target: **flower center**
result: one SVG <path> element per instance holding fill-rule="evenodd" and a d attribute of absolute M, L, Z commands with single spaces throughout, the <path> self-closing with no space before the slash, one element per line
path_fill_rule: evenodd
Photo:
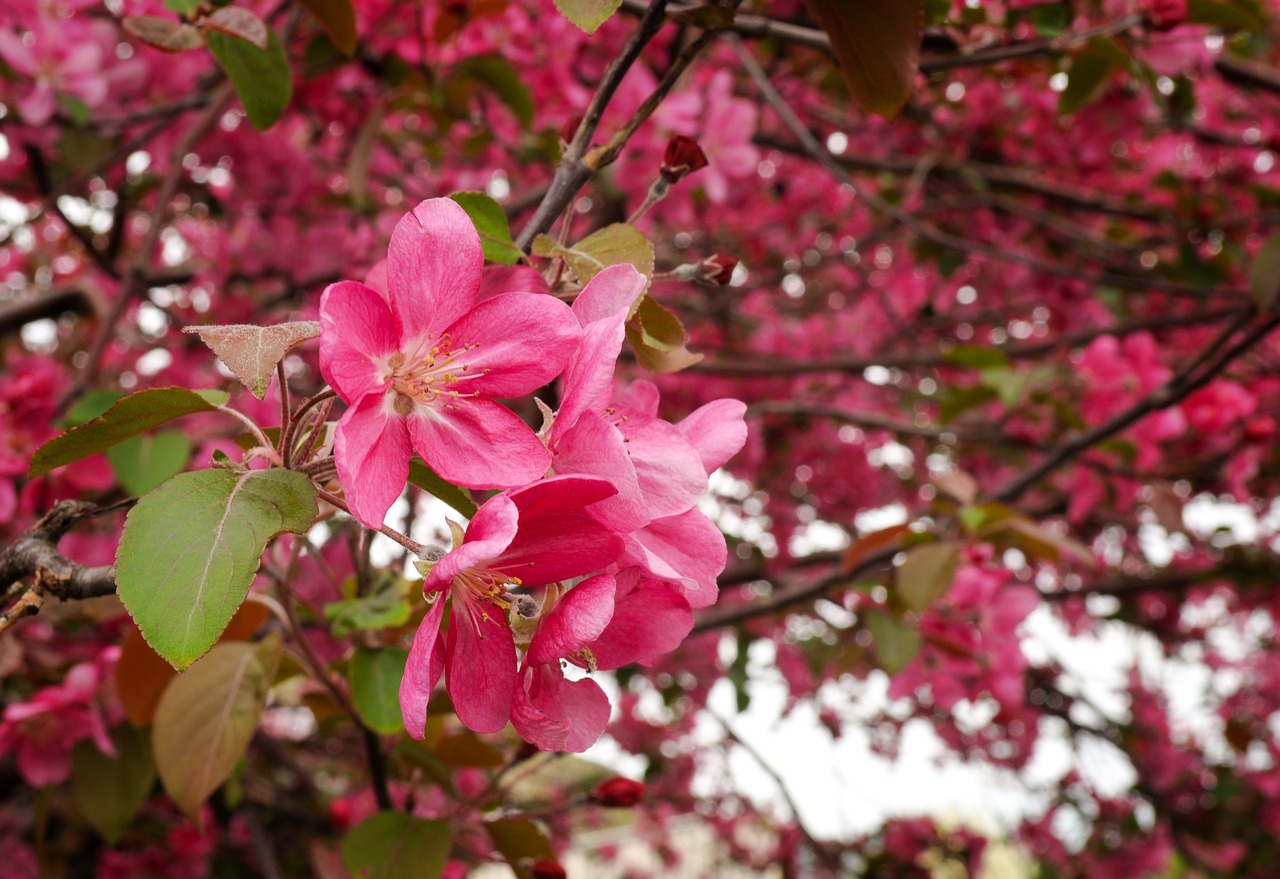
<path fill-rule="evenodd" d="M 469 396 L 449 387 L 468 377 L 469 364 L 460 361 L 461 356 L 473 348 L 479 347 L 479 342 L 455 347 L 449 334 L 445 333 L 437 340 L 425 340 L 409 352 L 397 352 L 388 359 L 384 379 L 391 381 L 391 389 L 410 403 L 434 403 L 442 396 L 450 397 Z"/>
<path fill-rule="evenodd" d="M 486 568 L 470 568 L 453 578 L 453 599 L 456 604 L 460 600 L 467 611 L 467 615 L 478 636 L 483 639 L 484 635 L 481 625 L 490 621 L 490 608 L 498 611 L 505 618 L 512 607 L 513 598 L 508 596 L 508 586 L 522 586 L 521 579 Z"/>

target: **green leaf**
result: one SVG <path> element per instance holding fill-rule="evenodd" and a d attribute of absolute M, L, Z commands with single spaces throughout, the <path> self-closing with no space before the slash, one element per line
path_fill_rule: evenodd
<path fill-rule="evenodd" d="M 369 594 L 352 597 L 325 605 L 325 616 L 331 623 L 334 636 L 345 637 L 357 630 L 378 630 L 402 626 L 409 620 L 411 609 L 408 599 L 410 588 L 408 581 L 398 577 L 379 579 Z"/>
<path fill-rule="evenodd" d="M 944 353 L 943 359 L 958 366 L 984 369 L 1007 366 L 1009 361 L 1004 352 L 996 348 L 974 345 L 959 345 Z"/>
<path fill-rule="evenodd" d="M 1060 562 L 1068 558 L 1092 568 L 1097 566 L 1097 562 L 1091 550 L 1081 542 L 1067 535 L 1056 533 L 1021 515 L 1015 514 L 988 524 L 979 535 L 1001 546 L 1009 546 L 1017 549 L 1029 557 L 1055 562 Z"/>
<path fill-rule="evenodd" d="M 260 131 L 268 128 L 280 118 L 292 97 L 292 76 L 287 56 L 278 36 L 273 29 L 269 29 L 267 49 L 261 49 L 248 42 L 215 32 L 207 33 L 207 39 L 210 50 L 227 75 L 240 98 L 254 128 Z"/>
<path fill-rule="evenodd" d="M 192 452 L 191 444 L 186 435 L 178 431 L 166 430 L 153 434 L 131 438 L 107 450 L 107 458 L 122 488 L 131 495 L 143 496 L 185 469 Z"/>
<path fill-rule="evenodd" d="M 555 853 L 545 832 L 533 821 L 521 819 L 486 822 L 484 826 L 498 852 L 508 864 L 519 879 L 530 879 L 531 875 L 525 866 L 532 861 L 544 858 L 555 858 Z"/>
<path fill-rule="evenodd" d="M 469 519 L 475 516 L 477 508 L 468 490 L 449 483 L 437 474 L 415 455 L 410 461 L 408 482 L 426 491 Z"/>
<path fill-rule="evenodd" d="M 448 196 L 465 210 L 479 233 L 485 258 L 492 262 L 504 265 L 515 265 L 524 254 L 514 245 L 505 211 L 497 201 L 482 192 L 459 192 Z"/>
<path fill-rule="evenodd" d="M 361 718 L 370 729 L 383 734 L 391 734 L 403 730 L 403 722 L 399 699 L 399 691 L 409 652 L 401 648 L 370 649 L 358 646 L 347 673 L 354 705 Z"/>
<path fill-rule="evenodd" d="M 827 34 L 848 88 L 863 109 L 888 118 L 892 118 L 905 103 L 913 89 L 917 72 L 924 21 L 925 0 L 804 0 L 809 12 Z"/>
<path fill-rule="evenodd" d="M 83 459 L 184 415 L 205 411 L 214 411 L 216 406 L 225 403 L 229 397 L 225 392 L 214 390 L 193 391 L 178 386 L 141 391 L 123 398 L 102 415 L 47 442 L 38 449 L 33 457 L 29 477 L 34 478 L 62 466 Z"/>
<path fill-rule="evenodd" d="M 236 6 L 225 6 L 215 10 L 203 19 L 203 24 L 207 29 L 246 41 L 263 51 L 267 50 L 269 43 L 269 30 L 265 22 L 250 10 Z"/>
<path fill-rule="evenodd" d="M 317 515 L 316 490 L 302 474 L 280 469 L 245 471 L 214 469 L 180 474 L 143 498 L 128 514 L 117 554 L 118 594 L 149 644 L 176 668 L 184 668 L 208 651 L 246 597 L 266 545 L 273 536 L 285 531 L 304 534 Z"/>
<path fill-rule="evenodd" d="M 533 250 L 536 255 L 563 258 L 582 284 L 587 283 L 606 267 L 618 264 L 631 264 L 648 279 L 652 278 L 654 271 L 654 249 L 652 244 L 636 227 L 621 223 L 615 223 L 598 230 L 570 247 L 561 246 L 545 236 L 540 236 L 535 240 Z"/>
<path fill-rule="evenodd" d="M 951 586 L 960 560 L 960 545 L 955 543 L 932 543 L 918 546 L 908 551 L 902 564 L 898 567 L 896 577 L 896 593 L 910 610 L 921 612 L 946 593 Z"/>
<path fill-rule="evenodd" d="M 457 734 L 442 736 L 435 744 L 434 750 L 438 758 L 446 765 L 452 767 L 494 768 L 506 763 L 506 757 L 495 747 L 468 730 Z"/>
<path fill-rule="evenodd" d="M 1068 78 L 1067 85 L 1059 97 L 1058 112 L 1063 115 L 1069 115 L 1100 98 L 1110 86 L 1114 71 L 1127 66 L 1128 56 L 1122 47 L 1114 40 L 1105 36 L 1092 39 L 1074 58 L 1067 72 Z"/>
<path fill-rule="evenodd" d="M 1250 274 L 1250 284 L 1255 302 L 1260 310 L 1267 311 L 1275 304 L 1280 293 L 1280 232 L 1271 235 L 1264 243 L 1256 255 Z"/>
<path fill-rule="evenodd" d="M 646 295 L 641 301 L 635 315 L 626 325 L 626 335 L 643 367 L 652 371 L 662 373 L 676 372 L 700 361 L 703 356 L 689 351 L 686 346 L 687 338 L 685 330 L 678 317 Z"/>
<path fill-rule="evenodd" d="M 76 802 L 88 823 L 111 845 L 115 845 L 149 796 L 156 777 L 151 748 L 150 731 L 125 724 L 110 733 L 117 753 L 115 757 L 104 754 L 89 740 L 78 742 L 72 754 L 71 783 Z"/>
<path fill-rule="evenodd" d="M 235 642 L 218 645 L 201 660 L 170 683 L 161 698 L 153 722 L 151 739 L 157 771 L 167 792 L 184 813 L 196 820 L 201 803 L 230 776 L 252 737 L 283 652 L 281 637 L 274 632 L 260 643 Z"/>
<path fill-rule="evenodd" d="M 124 16 L 121 22 L 123 28 L 139 40 L 155 48 L 169 52 L 179 52 L 199 48 L 205 44 L 204 39 L 198 29 L 191 24 L 149 15 Z"/>
<path fill-rule="evenodd" d="M 184 15 L 195 15 L 204 0 L 164 0 L 164 6 L 174 12 Z"/>
<path fill-rule="evenodd" d="M 456 118 L 468 118 L 471 112 L 470 106 L 477 87 L 483 85 L 511 110 L 523 128 L 528 129 L 533 123 L 535 108 L 531 93 L 516 69 L 507 59 L 497 55 L 481 55 L 466 58 L 452 69 L 442 85 L 446 106 Z"/>
<path fill-rule="evenodd" d="M 183 332 L 197 335 L 223 362 L 236 378 L 259 399 L 263 399 L 279 362 L 290 349 L 320 335 L 320 324 L 316 321 L 297 321 L 268 326 L 238 325 L 193 326 L 183 328 Z"/>
<path fill-rule="evenodd" d="M 908 665 L 919 652 L 922 640 L 919 631 L 909 625 L 898 617 L 870 610 L 864 615 L 867 626 L 872 636 L 878 662 L 882 669 L 890 675 L 896 674 Z"/>
<path fill-rule="evenodd" d="M 320 25 L 334 45 L 345 55 L 349 57 L 354 55 L 358 39 L 354 9 L 350 0 L 298 0 Z"/>
<path fill-rule="evenodd" d="M 444 822 L 424 820 L 400 812 L 384 811 L 373 815 L 352 830 L 343 841 L 341 848 L 343 864 L 354 879 L 436 879 L 443 871 L 451 845 L 449 827 Z"/>
<path fill-rule="evenodd" d="M 612 17 L 621 4 L 621 0 L 555 0 L 556 6 L 569 21 L 588 34 L 592 34 L 606 21 Z"/>
<path fill-rule="evenodd" d="M 1255 4 L 1236 0 L 1188 0 L 1187 9 L 1187 19 L 1189 23 L 1202 24 L 1236 30 L 1244 30 L 1261 33 L 1266 27 L 1266 18 Z"/>

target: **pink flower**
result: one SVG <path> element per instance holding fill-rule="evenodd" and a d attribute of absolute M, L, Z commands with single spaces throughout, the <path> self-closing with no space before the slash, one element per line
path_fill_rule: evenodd
<path fill-rule="evenodd" d="M 615 492 L 607 482 L 589 477 L 569 476 L 539 481 L 520 489 L 496 495 L 480 507 L 463 534 L 455 532 L 455 547 L 428 571 L 423 591 L 439 593 L 415 636 L 399 694 L 406 728 L 413 737 L 422 738 L 429 696 L 443 671 L 455 711 L 463 724 L 480 733 L 493 733 L 503 728 L 510 717 L 517 674 L 514 638 L 507 614 L 523 614 L 526 606 L 537 608 L 530 597 L 510 594 L 510 587 L 537 587 L 595 572 L 613 563 L 621 552 L 621 540 L 583 510 Z M 443 643 L 438 636 L 447 596 L 451 607 L 451 622 Z"/>
<path fill-rule="evenodd" d="M 568 307 L 548 295 L 507 292 L 479 300 L 483 258 L 479 237 L 465 212 L 449 199 L 429 199 L 401 218 L 392 235 L 385 269 L 386 293 L 352 280 L 329 285 L 321 299 L 321 368 L 325 377 L 349 407 L 337 426 L 334 457 L 350 510 L 361 523 L 377 528 L 406 483 L 409 459 L 415 450 L 444 479 L 472 488 L 502 488 L 526 483 L 544 474 L 551 458 L 530 427 L 492 398 L 519 397 L 543 385 L 560 373 L 582 334 Z"/>

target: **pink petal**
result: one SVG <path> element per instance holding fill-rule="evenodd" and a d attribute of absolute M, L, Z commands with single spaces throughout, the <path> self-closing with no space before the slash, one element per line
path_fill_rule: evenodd
<path fill-rule="evenodd" d="M 412 738 L 420 740 L 424 738 L 424 730 L 431 693 L 441 676 L 444 665 L 443 641 L 438 637 L 446 600 L 443 594 L 438 596 L 417 630 L 409 655 L 399 691 L 399 696 L 405 728 Z"/>
<path fill-rule="evenodd" d="M 723 534 L 708 518 L 695 508 L 680 515 L 656 520 L 627 536 L 626 563 L 641 565 L 657 578 L 684 584 L 683 596 L 695 610 L 715 603 L 718 592 L 717 579 L 727 560 L 727 548 Z"/>
<path fill-rule="evenodd" d="M 375 263 L 369 270 L 364 281 L 365 285 L 376 292 L 389 304 L 390 298 L 387 283 L 387 262 L 385 258 Z"/>
<path fill-rule="evenodd" d="M 698 452 L 708 476 L 741 450 L 747 438 L 747 427 L 744 420 L 746 405 L 737 399 L 720 399 L 704 405 L 674 425 Z"/>
<path fill-rule="evenodd" d="M 541 273 L 530 266 L 524 265 L 507 266 L 493 265 L 484 267 L 481 281 L 479 297 L 481 301 L 500 294 L 513 292 L 550 294 L 550 289 L 548 283 Z"/>
<path fill-rule="evenodd" d="M 334 454 L 338 472 L 350 513 L 364 525 L 375 529 L 381 527 L 388 509 L 399 496 L 407 481 L 410 452 L 409 435 L 404 418 L 394 410 L 391 397 L 379 394 L 369 394 L 359 399 L 340 419 L 335 433 Z"/>
<path fill-rule="evenodd" d="M 347 403 L 352 403 L 366 394 L 382 391 L 388 383 L 380 375 L 380 366 L 399 349 L 399 333 L 388 305 L 375 291 L 355 281 L 342 281 L 328 286 L 322 296 L 320 306 L 321 337 L 320 342 L 320 368 L 325 379 Z"/>
<path fill-rule="evenodd" d="M 478 510 L 468 525 L 464 543 L 446 554 L 432 569 L 425 579 L 424 590 L 436 591 L 446 589 L 453 578 L 469 569 L 487 565 L 505 550 L 517 533 L 518 513 L 516 506 L 506 494 L 499 494 L 485 502 Z"/>
<path fill-rule="evenodd" d="M 468 367 L 455 389 L 488 397 L 514 397 L 526 394 L 549 382 L 561 373 L 581 338 L 581 331 L 568 306 L 553 297 L 539 294 L 509 293 L 481 302 L 446 329 L 456 349 L 463 345 L 477 345 L 459 356 L 458 360 Z"/>
<path fill-rule="evenodd" d="M 650 416 L 657 417 L 660 397 L 659 389 L 651 382 L 643 379 L 634 381 L 615 398 L 614 402 L 621 406 L 641 412 Z"/>
<path fill-rule="evenodd" d="M 513 692 L 511 722 L 522 739 L 545 751 L 558 751 L 562 749 L 569 732 L 569 723 L 557 703 L 540 706 L 535 704 L 529 690 L 540 692 L 546 688 L 544 680 L 560 673 L 558 668 L 553 670 L 545 666 L 522 667 Z M 545 712 L 544 708 L 550 709 L 552 716 Z"/>
<path fill-rule="evenodd" d="M 647 661 L 677 648 L 692 630 L 694 619 L 689 603 L 680 595 L 662 583 L 643 576 L 641 569 L 632 567 L 618 574 L 618 593 L 610 622 L 598 639 L 589 646 L 595 657 L 597 668 L 604 670 L 619 668 L 630 663 Z"/>
<path fill-rule="evenodd" d="M 543 750 L 582 752 L 597 741 L 607 725 L 611 711 L 608 699 L 597 683 L 589 679 L 572 682 L 566 680 L 556 666 L 537 666 L 523 671 L 513 706 L 512 721 L 521 737 Z"/>
<path fill-rule="evenodd" d="M 591 516 L 580 506 L 555 507 L 549 503 L 532 505 L 528 512 L 521 510 L 518 533 L 510 545 L 493 564 L 494 569 L 519 578 L 524 585 L 537 586 L 595 572 L 611 564 L 620 557 L 623 547 L 622 539 Z M 599 496 L 599 488 L 588 490 L 584 486 L 608 486 L 598 480 L 581 477 L 563 477 L 566 485 L 584 485 L 582 505 L 593 503 Z M 515 497 L 518 506 L 522 499 Z"/>
<path fill-rule="evenodd" d="M 505 613 L 493 606 L 472 600 L 461 590 L 453 590 L 453 612 L 446 638 L 446 685 L 459 720 L 471 730 L 484 734 L 497 732 L 505 727 L 510 718 L 513 693 L 517 675 L 514 641 Z"/>
<path fill-rule="evenodd" d="M 674 426 L 660 419 L 647 416 L 639 412 L 619 410 L 621 416 L 618 426 L 627 442 L 627 447 L 650 517 L 656 518 L 676 515 L 692 508 L 706 491 L 707 475 L 699 454 Z"/>
<path fill-rule="evenodd" d="M 609 623 L 614 607 L 615 581 L 613 575 L 601 574 L 583 581 L 573 588 L 542 618 L 528 650 L 527 661 L 534 665 L 553 663 L 562 657 L 568 657 L 599 637 Z"/>
<path fill-rule="evenodd" d="M 559 703 L 570 722 L 570 730 L 561 750 L 577 753 L 587 750 L 600 738 L 608 724 L 611 712 L 611 707 L 608 697 L 596 682 L 588 678 L 572 682 L 562 678 L 554 686 L 558 689 Z M 552 674 L 559 673 L 553 670 Z"/>
<path fill-rule="evenodd" d="M 588 413 L 578 419 L 553 448 L 553 468 L 559 474 L 587 474 L 608 480 L 616 489 L 616 495 L 593 504 L 590 513 L 612 530 L 622 533 L 630 532 L 646 524 L 651 519 L 621 433 L 598 414 Z"/>
<path fill-rule="evenodd" d="M 387 281 L 392 307 L 409 337 L 436 333 L 451 324 L 473 307 L 477 300 L 483 262 L 480 239 L 469 217 L 457 203 L 446 197 L 424 200 L 401 219 L 392 234 L 388 250 Z"/>
<path fill-rule="evenodd" d="M 574 475 L 565 475 L 544 479 L 510 492 L 510 497 L 519 509 L 522 521 L 567 512 L 580 512 L 582 508 L 613 496 L 616 490 L 609 482 L 592 476 Z"/>
<path fill-rule="evenodd" d="M 525 484 L 543 475 L 550 465 L 550 454 L 530 428 L 517 416 L 499 404 L 488 400 L 459 398 L 457 402 L 441 406 L 418 405 L 407 419 L 413 447 L 428 465 L 447 481 L 470 488 L 505 488 Z"/>
<path fill-rule="evenodd" d="M 582 340 L 563 374 L 563 396 L 551 434 L 551 443 L 555 444 L 564 433 L 586 414 L 604 412 L 612 395 L 615 366 L 625 338 L 624 316 L 620 315 L 613 320 L 603 319 L 590 324 L 583 332 Z"/>
<path fill-rule="evenodd" d="M 605 268 L 590 281 L 573 303 L 573 312 L 583 327 L 596 321 L 615 318 L 620 312 L 624 321 L 633 304 L 643 295 L 647 281 L 632 265 L 626 263 Z"/>

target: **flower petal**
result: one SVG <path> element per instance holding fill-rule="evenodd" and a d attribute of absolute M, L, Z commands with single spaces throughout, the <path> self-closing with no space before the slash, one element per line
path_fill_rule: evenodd
<path fill-rule="evenodd" d="M 408 417 L 409 429 L 414 449 L 433 470 L 447 481 L 470 488 L 506 488 L 525 484 L 543 475 L 550 464 L 550 454 L 530 428 L 517 416 L 499 404 L 485 399 L 457 398 L 457 402 L 441 406 L 418 405 Z"/>
<path fill-rule="evenodd" d="M 692 630 L 694 619 L 689 603 L 680 595 L 661 582 L 646 577 L 638 567 L 626 568 L 617 575 L 618 591 L 611 619 L 602 634 L 589 646 L 595 657 L 597 669 L 614 669 L 636 662 L 648 661 L 678 647 Z"/>
<path fill-rule="evenodd" d="M 417 630 L 409 655 L 399 691 L 399 696 L 405 728 L 411 737 L 419 740 L 423 739 L 428 703 L 433 689 L 440 678 L 444 667 L 443 641 L 438 637 L 446 601 L 444 595 L 439 595 Z"/>
<path fill-rule="evenodd" d="M 446 328 L 456 349 L 464 345 L 476 345 L 458 357 L 467 367 L 466 372 L 457 374 L 460 380 L 454 389 L 490 397 L 510 397 L 521 396 L 547 383 L 560 374 L 579 343 L 581 331 L 568 306 L 551 296 L 528 293 L 506 293 L 480 303 Z"/>
<path fill-rule="evenodd" d="M 513 292 L 550 294 L 549 284 L 540 272 L 528 265 L 505 266 L 501 265 L 484 266 L 482 275 L 479 298 L 482 301 L 497 295 Z"/>
<path fill-rule="evenodd" d="M 410 452 L 409 435 L 404 418 L 394 410 L 390 397 L 382 394 L 367 394 L 359 399 L 340 419 L 335 432 L 334 453 L 338 473 L 350 512 L 361 523 L 371 528 L 381 527 L 388 509 L 399 496 L 407 481 Z"/>
<path fill-rule="evenodd" d="M 392 308 L 404 328 L 406 337 L 415 338 L 442 330 L 472 308 L 477 300 L 483 264 L 483 254 L 478 234 L 466 212 L 456 203 L 446 197 L 424 200 L 399 221 L 392 234 L 389 246 L 386 274 Z"/>
<path fill-rule="evenodd" d="M 529 647 L 527 661 L 532 664 L 548 664 L 569 656 L 599 637 L 609 623 L 614 607 L 615 581 L 612 575 L 600 574 L 583 581 L 568 591 L 560 601 L 543 617 Z"/>
<path fill-rule="evenodd" d="M 727 547 L 723 534 L 708 518 L 695 508 L 680 515 L 656 520 L 627 536 L 627 547 L 624 557 L 625 563 L 641 565 L 658 579 L 683 584 L 683 596 L 692 608 L 697 609 L 714 604 L 718 593 L 717 578 L 727 562 Z"/>
<path fill-rule="evenodd" d="M 623 416 L 617 425 L 624 437 L 650 517 L 659 518 L 680 514 L 694 506 L 706 490 L 707 475 L 698 452 L 674 426 L 665 421 L 636 411 L 618 408 L 617 412 Z"/>
<path fill-rule="evenodd" d="M 593 278 L 574 301 L 573 312 L 583 327 L 598 320 L 612 318 L 621 312 L 623 322 L 634 303 L 643 295 L 647 281 L 644 276 L 630 264 L 624 263 L 605 268 Z"/>
<path fill-rule="evenodd" d="M 320 368 L 325 379 L 348 404 L 367 394 L 383 390 L 387 383 L 380 376 L 380 365 L 399 349 L 399 331 L 388 305 L 376 291 L 356 281 L 343 281 L 327 286 L 320 301 Z"/>
<path fill-rule="evenodd" d="M 553 468 L 559 474 L 587 474 L 605 479 L 616 488 L 616 494 L 592 505 L 590 512 L 606 526 L 621 533 L 627 533 L 645 525 L 651 519 L 621 433 L 600 415 L 590 412 L 581 416 L 553 447 Z"/>
<path fill-rule="evenodd" d="M 658 412 L 660 393 L 657 387 L 650 381 L 641 379 L 632 382 L 616 396 L 614 402 L 621 406 L 641 412 L 650 416 L 656 417 Z"/>
<path fill-rule="evenodd" d="M 518 513 L 516 506 L 505 494 L 499 494 L 485 502 L 478 510 L 468 525 L 464 543 L 447 553 L 431 570 L 425 579 L 424 588 L 428 591 L 437 591 L 447 588 L 452 579 L 470 568 L 486 565 L 498 556 L 505 550 L 517 533 Z"/>
<path fill-rule="evenodd" d="M 586 477 L 561 477 L 545 481 L 558 492 L 575 485 L 583 486 L 582 500 L 575 503 L 571 497 L 537 500 L 539 493 L 526 489 L 530 496 L 513 493 L 512 498 L 521 508 L 518 533 L 511 544 L 493 564 L 494 569 L 519 578 L 524 585 L 537 586 L 598 571 L 618 560 L 624 547 L 621 538 L 586 512 L 582 507 L 598 499 L 601 486 L 608 488 L 607 483 Z M 541 488 L 543 482 L 529 488 Z"/>
<path fill-rule="evenodd" d="M 626 335 L 623 316 L 619 315 L 616 320 L 603 319 L 590 324 L 583 332 L 582 339 L 564 373 L 563 384 L 563 396 L 552 430 L 550 440 L 553 445 L 587 413 L 601 413 L 606 409 L 612 395 L 615 366 Z"/>
<path fill-rule="evenodd" d="M 499 732 L 510 719 L 513 691 L 517 676 L 514 641 L 505 613 L 490 605 L 469 599 L 464 590 L 453 590 L 453 609 L 450 626 L 446 636 L 446 685 L 459 720 L 471 730 L 483 734 Z"/>
<path fill-rule="evenodd" d="M 739 452 L 747 439 L 747 427 L 744 420 L 746 405 L 742 401 L 728 398 L 713 401 L 699 408 L 675 425 L 701 456 L 705 470 L 709 475 Z"/>
<path fill-rule="evenodd" d="M 546 751 L 584 751 L 597 741 L 607 725 L 611 710 L 608 698 L 595 681 L 588 679 L 572 682 L 565 679 L 557 666 L 536 666 L 522 670 L 513 705 L 512 722 L 523 739 Z"/>

